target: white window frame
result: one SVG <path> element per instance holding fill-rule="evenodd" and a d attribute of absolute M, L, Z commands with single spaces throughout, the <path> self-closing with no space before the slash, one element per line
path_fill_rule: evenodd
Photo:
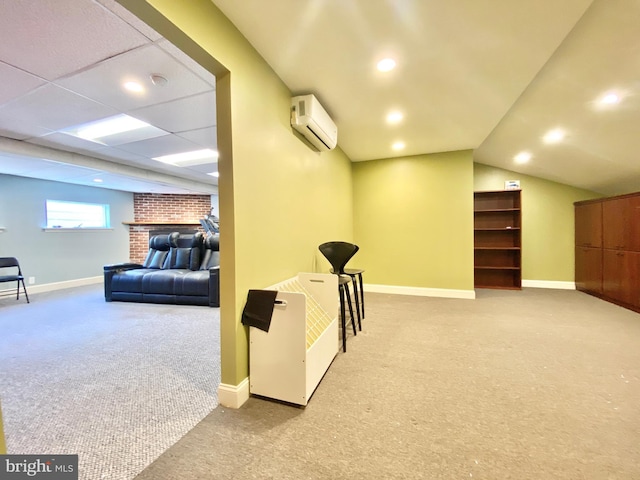
<path fill-rule="evenodd" d="M 104 204 L 47 199 L 45 203 L 46 217 L 46 225 L 44 230 L 48 231 L 91 230 L 102 230 L 111 229 L 110 222 L 110 208 L 109 204 Z"/>

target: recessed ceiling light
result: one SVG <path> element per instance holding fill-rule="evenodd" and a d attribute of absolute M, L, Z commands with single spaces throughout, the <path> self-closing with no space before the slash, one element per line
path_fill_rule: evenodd
<path fill-rule="evenodd" d="M 396 112 L 391 112 L 387 115 L 386 119 L 387 123 L 391 124 L 395 124 L 400 122 L 403 118 L 403 114 L 400 112 L 394 111 Z"/>
<path fill-rule="evenodd" d="M 94 177 L 93 182 L 98 183 L 102 183 L 103 181 L 103 180 L 99 178 L 95 178 Z"/>
<path fill-rule="evenodd" d="M 610 92 L 601 97 L 600 101 L 598 102 L 604 105 L 609 105 L 616 104 L 620 102 L 620 98 L 618 94 L 611 92 Z"/>
<path fill-rule="evenodd" d="M 544 135 L 543 140 L 546 143 L 555 143 L 559 142 L 564 139 L 565 135 L 565 132 L 561 129 L 557 128 L 549 131 Z"/>
<path fill-rule="evenodd" d="M 144 87 L 139 83 L 134 81 L 130 81 L 125 83 L 124 84 L 124 88 L 132 92 L 139 93 L 144 91 Z"/>
<path fill-rule="evenodd" d="M 154 157 L 153 160 L 178 166 L 186 166 L 199 165 L 216 161 L 218 157 L 218 152 L 211 149 L 203 149 L 201 150 L 191 151 L 174 154 L 166 155 L 158 157 Z"/>
<path fill-rule="evenodd" d="M 218 173 L 217 171 L 208 173 L 206 174 L 214 177 L 219 177 L 219 172 Z"/>
<path fill-rule="evenodd" d="M 388 58 L 381 60 L 377 63 L 377 69 L 382 72 L 387 72 L 394 69 L 396 65 L 396 64 L 395 60 Z"/>
<path fill-rule="evenodd" d="M 521 164 L 527 163 L 532 157 L 531 153 L 524 151 L 519 153 L 514 157 L 514 162 Z"/>
<path fill-rule="evenodd" d="M 405 143 L 401 141 L 400 141 L 393 143 L 392 148 L 394 150 L 401 150 L 405 148 Z"/>

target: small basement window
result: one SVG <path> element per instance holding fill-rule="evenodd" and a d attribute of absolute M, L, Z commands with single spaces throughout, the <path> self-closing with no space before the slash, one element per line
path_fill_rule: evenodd
<path fill-rule="evenodd" d="M 101 229 L 110 228 L 110 213 L 108 204 L 96 204 L 90 203 L 50 200 L 46 200 L 46 209 L 47 229 Z"/>

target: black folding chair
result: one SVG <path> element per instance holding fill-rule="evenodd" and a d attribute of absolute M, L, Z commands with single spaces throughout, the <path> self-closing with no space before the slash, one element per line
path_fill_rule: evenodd
<path fill-rule="evenodd" d="M 3 283 L 17 281 L 16 301 L 19 299 L 19 293 L 20 283 L 22 283 L 22 287 L 26 298 L 28 303 L 30 303 L 25 285 L 24 280 L 18 260 L 14 257 L 0 257 L 0 269 L 11 268 L 17 268 L 17 274 L 0 275 L 0 283 Z"/>

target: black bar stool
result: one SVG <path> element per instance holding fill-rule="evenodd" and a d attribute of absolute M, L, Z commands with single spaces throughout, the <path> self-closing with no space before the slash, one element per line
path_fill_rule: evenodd
<path fill-rule="evenodd" d="M 331 272 L 338 275 L 339 285 L 343 351 L 346 352 L 346 325 L 345 296 L 348 303 L 354 335 L 357 335 L 351 297 L 349 287 L 350 282 L 354 285 L 354 294 L 356 298 L 356 308 L 360 330 L 361 328 L 360 310 L 357 287 L 354 277 L 346 273 L 344 269 L 345 265 L 353 256 L 359 250 L 358 246 L 347 242 L 335 241 L 322 243 L 318 248 L 332 266 Z"/>

